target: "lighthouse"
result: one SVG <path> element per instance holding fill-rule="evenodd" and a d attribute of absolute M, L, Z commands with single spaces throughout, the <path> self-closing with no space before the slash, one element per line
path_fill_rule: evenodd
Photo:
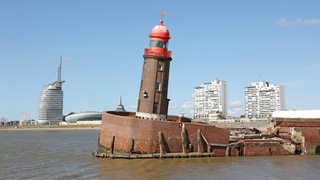
<path fill-rule="evenodd" d="M 167 117 L 169 103 L 170 99 L 169 100 L 167 96 L 168 92 L 169 72 L 170 66 L 170 62 L 172 59 L 172 52 L 168 50 L 168 45 L 170 37 L 169 30 L 163 25 L 163 21 L 161 17 L 159 25 L 154 26 L 151 31 L 149 36 L 150 38 L 150 43 L 149 47 L 144 50 L 144 56 L 143 54 L 144 61 L 143 65 L 141 81 L 139 95 L 138 104 L 136 116 L 140 118 L 149 119 L 166 119 Z"/>
<path fill-rule="evenodd" d="M 194 157 L 225 156 L 229 150 L 229 145 L 230 133 L 228 130 L 209 125 L 192 123 L 190 118 L 180 116 L 168 115 L 168 107 L 170 99 L 168 99 L 168 87 L 170 63 L 172 59 L 172 52 L 168 50 L 168 44 L 170 37 L 169 31 L 164 25 L 161 17 L 160 23 L 152 28 L 149 35 L 150 41 L 149 47 L 144 50 L 143 60 L 142 74 L 136 112 L 114 111 L 110 111 L 102 112 L 102 121 L 98 141 L 99 146 L 98 151 L 92 154 L 98 157 L 127 158 L 141 158 L 188 157 L 186 158 Z M 217 148 L 212 146 L 219 146 Z"/>

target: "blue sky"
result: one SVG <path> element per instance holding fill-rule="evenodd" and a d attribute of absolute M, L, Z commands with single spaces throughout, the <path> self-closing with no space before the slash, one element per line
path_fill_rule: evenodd
<path fill-rule="evenodd" d="M 227 81 L 229 115 L 239 116 L 244 113 L 244 88 L 260 78 L 271 83 L 285 86 L 287 109 L 320 109 L 320 0 L 278 0 L 260 1 L 252 0 L 230 1 L 215 1 L 209 0 L 185 2 L 169 0 L 108 1 L 60 0 L 51 1 L 37 0 L 13 0 L 7 1 L 1 0 L 0 5 L 0 65 L 1 69 L 0 84 L 0 117 L 5 117 L 9 120 L 22 120 L 25 116 L 37 119 L 37 103 L 42 86 L 56 80 L 59 57 L 63 55 L 62 79 L 66 81 L 63 86 L 64 96 L 64 113 L 93 110 L 99 111 L 114 110 L 119 103 L 120 95 L 127 110 L 136 111 L 143 59 L 143 50 L 149 46 L 149 31 L 159 23 L 161 9 L 165 10 L 164 25 L 170 30 L 171 36 L 169 48 L 173 53 L 171 64 L 169 86 L 170 114 L 185 113 L 188 117 L 192 116 L 193 88 L 203 83 L 218 79 Z"/>

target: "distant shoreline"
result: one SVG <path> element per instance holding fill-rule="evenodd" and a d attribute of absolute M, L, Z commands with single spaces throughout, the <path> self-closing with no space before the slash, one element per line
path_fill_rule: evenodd
<path fill-rule="evenodd" d="M 11 131 L 28 130 L 100 130 L 101 126 L 102 125 L 48 125 L 46 126 L 12 126 L 0 127 L 0 131 Z"/>

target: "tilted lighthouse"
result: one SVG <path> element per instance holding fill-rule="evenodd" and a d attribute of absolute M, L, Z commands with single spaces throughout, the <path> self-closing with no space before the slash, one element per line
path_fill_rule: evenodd
<path fill-rule="evenodd" d="M 170 99 L 168 99 L 168 87 L 170 63 L 172 59 L 172 52 L 168 50 L 168 44 L 170 37 L 169 31 L 163 24 L 163 20 L 160 18 L 160 23 L 152 28 L 150 35 L 150 46 L 144 50 L 144 62 L 142 72 L 138 102 L 137 112 L 117 111 L 107 111 L 102 113 L 102 122 L 98 140 L 99 150 L 92 154 L 98 157 L 148 158 L 176 157 L 192 157 L 225 156 L 229 141 L 229 131 L 224 129 L 209 125 L 200 124 L 191 122 L 191 119 L 183 116 L 168 115 L 168 107 Z M 219 144 L 219 148 L 212 148 L 212 144 Z"/>
<path fill-rule="evenodd" d="M 163 25 L 163 21 L 164 20 L 160 19 L 160 23 L 154 27 L 152 29 L 149 36 L 150 38 L 150 46 L 144 50 L 144 61 L 141 81 L 139 94 L 138 105 L 136 116 L 141 118 L 148 119 L 167 119 L 168 107 L 170 99 L 167 98 L 169 77 L 170 62 L 172 59 L 172 52 L 168 50 L 168 43 L 170 38 L 170 34 L 168 29 Z"/>

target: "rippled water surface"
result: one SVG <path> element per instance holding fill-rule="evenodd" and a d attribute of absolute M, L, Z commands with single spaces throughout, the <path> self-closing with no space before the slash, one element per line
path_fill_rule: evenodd
<path fill-rule="evenodd" d="M 0 131 L 0 179 L 320 179 L 320 156 L 281 156 L 259 157 L 226 157 L 183 159 L 136 159 L 132 160 L 122 159 L 103 159 L 92 157 L 91 152 L 97 150 L 98 130 L 12 130 L 10 131 Z"/>

